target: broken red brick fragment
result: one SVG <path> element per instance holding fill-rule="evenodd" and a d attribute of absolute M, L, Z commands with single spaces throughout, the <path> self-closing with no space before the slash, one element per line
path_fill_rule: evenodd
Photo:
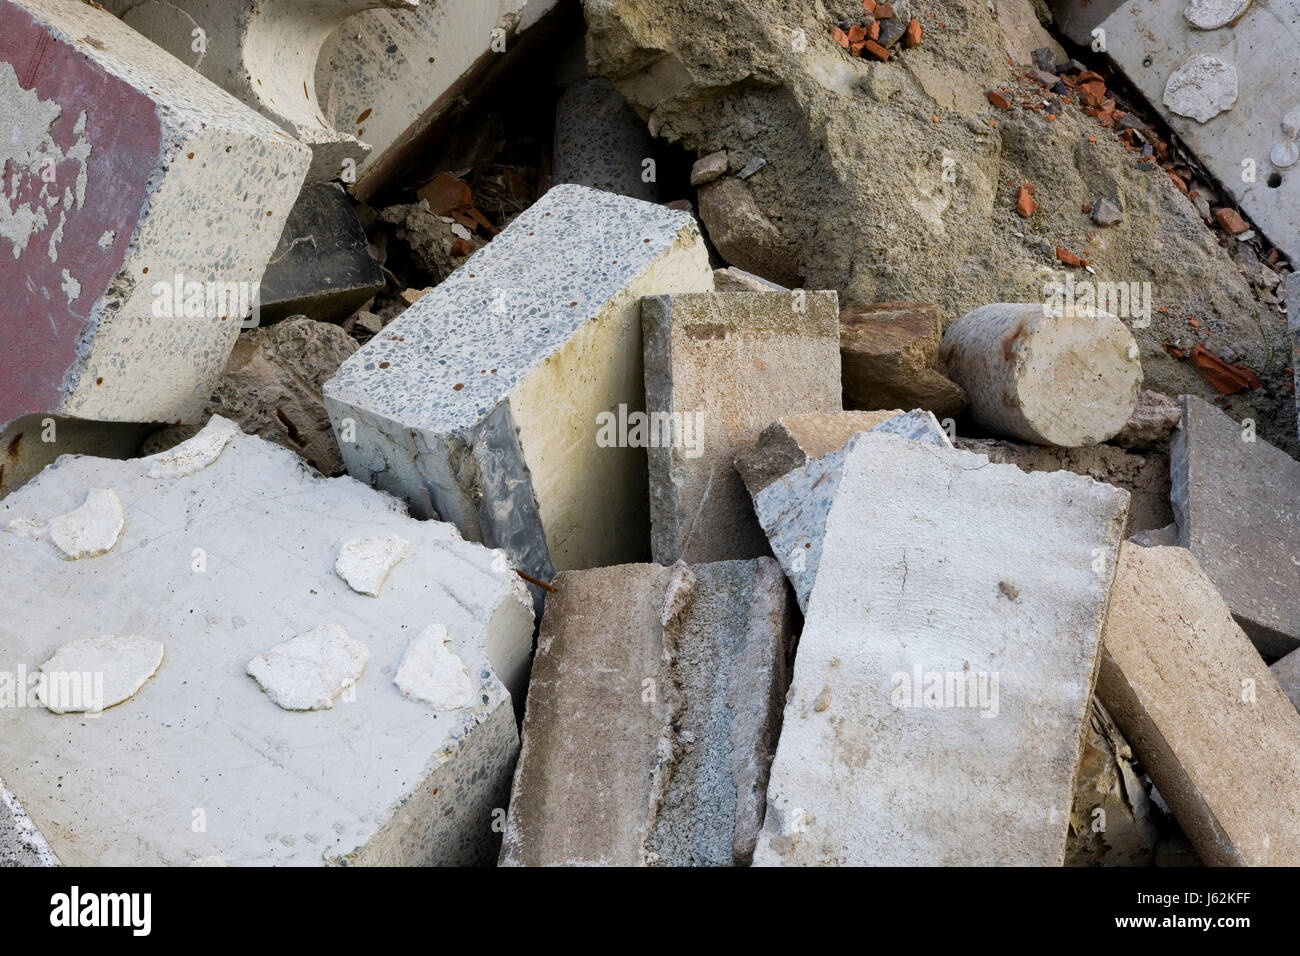
<path fill-rule="evenodd" d="M 922 28 L 920 22 L 915 19 L 911 19 L 905 32 L 903 38 L 904 46 L 909 49 L 917 46 L 921 43 L 922 37 Z"/>
<path fill-rule="evenodd" d="M 1015 208 L 1017 213 L 1024 218 L 1028 218 L 1034 214 L 1037 210 L 1037 204 L 1032 195 L 1032 187 L 1027 183 L 1021 185 L 1017 191 Z"/>
<path fill-rule="evenodd" d="M 1229 207 L 1224 207 L 1213 211 L 1214 217 L 1221 227 L 1227 232 L 1234 235 L 1244 232 L 1249 228 L 1249 224 L 1244 220 L 1236 210 Z"/>
<path fill-rule="evenodd" d="M 873 40 L 869 39 L 865 41 L 865 49 L 879 60 L 884 61 L 888 61 L 890 57 L 889 51 Z"/>
<path fill-rule="evenodd" d="M 1087 260 L 1062 247 L 1056 247 L 1055 252 L 1057 258 L 1063 265 L 1074 267 L 1085 267 L 1089 264 Z"/>
<path fill-rule="evenodd" d="M 1226 395 L 1262 388 L 1262 384 L 1253 372 L 1245 366 L 1227 363 L 1198 343 L 1192 347 L 1190 355 L 1191 362 L 1196 371 L 1219 393 Z"/>
<path fill-rule="evenodd" d="M 867 38 L 867 31 L 865 27 L 856 24 L 851 26 L 848 32 L 848 38 L 851 45 L 859 43 L 863 41 Z"/>
<path fill-rule="evenodd" d="M 891 3 L 876 3 L 874 6 L 873 15 L 879 20 L 893 18 L 895 15 L 894 9 Z"/>
<path fill-rule="evenodd" d="M 838 27 L 833 27 L 831 33 L 832 41 L 846 49 L 850 46 L 849 36 L 842 30 Z"/>
<path fill-rule="evenodd" d="M 990 90 L 985 93 L 988 101 L 997 108 L 1004 111 L 1011 109 L 1011 102 L 1009 98 L 1002 93 L 996 90 Z"/>

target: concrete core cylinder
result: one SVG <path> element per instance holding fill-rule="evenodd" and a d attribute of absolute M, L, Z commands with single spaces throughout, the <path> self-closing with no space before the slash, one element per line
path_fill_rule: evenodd
<path fill-rule="evenodd" d="M 941 356 L 950 378 L 966 389 L 973 417 L 983 427 L 1006 436 L 1038 444 L 1073 447 L 1103 442 L 1119 432 L 1133 413 L 1143 376 L 1136 342 L 1129 330 L 1116 318 L 1099 310 L 1059 309 L 1059 316 L 1039 303 L 995 303 L 972 310 L 948 328 L 942 340 Z"/>

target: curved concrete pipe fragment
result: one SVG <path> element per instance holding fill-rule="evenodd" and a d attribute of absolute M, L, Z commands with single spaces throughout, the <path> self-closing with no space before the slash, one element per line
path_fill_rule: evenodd
<path fill-rule="evenodd" d="M 104 6 L 142 34 L 263 115 L 271 119 L 312 149 L 313 159 L 307 182 L 350 179 L 369 153 L 371 148 L 357 137 L 334 128 L 322 113 L 315 89 L 316 66 L 324 44 L 344 21 L 358 12 L 379 8 L 415 10 L 419 0 L 105 0 Z"/>
<path fill-rule="evenodd" d="M 1118 319 L 1099 309 L 1046 306 L 1040 303 L 998 303 L 976 308 L 951 325 L 944 335 L 940 355 L 950 378 L 967 390 L 972 416 L 983 427 L 1000 434 L 1038 444 L 1074 447 L 1103 442 L 1117 434 L 1132 416 L 1142 379 L 1138 347 L 1129 329 Z"/>

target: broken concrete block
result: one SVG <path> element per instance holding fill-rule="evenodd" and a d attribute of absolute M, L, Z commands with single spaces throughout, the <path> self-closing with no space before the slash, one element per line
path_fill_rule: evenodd
<path fill-rule="evenodd" d="M 973 310 L 951 325 L 943 335 L 941 357 L 950 377 L 967 391 L 972 415 L 981 426 L 1010 437 L 1041 444 L 1071 447 L 1102 442 L 1118 433 L 1132 416 L 1142 376 L 1138 347 L 1130 331 L 1117 319 L 1104 313 L 1070 308 L 1055 309 L 1039 304 L 998 303 Z"/>
<path fill-rule="evenodd" d="M 626 423 L 645 418 L 640 296 L 711 289 L 712 276 L 698 231 L 689 215 L 601 191 L 568 184 L 555 187 L 484 248 L 348 359 L 325 387 L 326 404 L 350 474 L 407 499 L 414 514 L 452 521 L 467 538 L 503 548 L 522 570 L 547 581 L 555 571 L 644 559 L 650 550 L 643 422 L 629 436 Z"/>
<path fill-rule="evenodd" d="M 0 95 L 13 117 L 0 152 L 0 165 L 7 162 L 6 197 L 0 203 L 0 253 L 9 263 L 0 273 L 0 300 L 9 304 L 3 320 L 9 337 L 22 336 L 23 346 L 0 357 L 0 426 L 32 413 L 58 413 L 97 421 L 174 421 L 194 416 L 219 375 L 306 170 L 309 152 L 276 127 L 173 59 L 117 19 L 94 6 L 57 0 L 6 0 L 0 4 Z"/>
<path fill-rule="evenodd" d="M 1059 27 L 1074 43 L 1092 44 L 1099 29 L 1106 40 L 1106 54 L 1164 118 L 1176 134 L 1230 193 L 1249 218 L 1294 261 L 1300 256 L 1300 156 L 1300 124 L 1287 121 L 1300 93 L 1294 74 L 1275 67 L 1294 55 L 1292 35 L 1278 29 L 1278 23 L 1294 23 L 1300 15 L 1300 2 L 1289 0 L 1245 6 L 1238 17 L 1227 3 L 1180 0 L 1149 0 L 1099 4 L 1070 0 L 1050 0 Z"/>
<path fill-rule="evenodd" d="M 367 9 L 338 27 L 325 44 L 316 67 L 314 87 L 327 123 L 374 147 L 358 168 L 353 193 L 364 200 L 416 159 L 470 101 L 491 87 L 492 81 L 543 39 L 559 0 L 442 0 L 422 3 L 415 9 Z"/>
<path fill-rule="evenodd" d="M 1125 536 L 1163 527 L 1173 523 L 1174 515 L 1170 500 L 1170 472 L 1168 454 L 1158 450 L 1137 454 L 1106 444 L 1067 448 L 1021 444 L 1002 440 L 957 438 L 956 447 L 984 455 L 992 462 L 1013 464 L 1027 472 L 1066 470 L 1125 489 L 1131 495 Z"/>
<path fill-rule="evenodd" d="M 928 409 L 940 418 L 955 416 L 966 404 L 966 397 L 962 388 L 947 378 L 939 362 L 939 352 L 942 336 L 940 309 L 937 305 L 917 303 L 879 303 L 846 308 L 840 312 L 840 343 L 845 408 L 876 409 L 895 407 Z"/>
<path fill-rule="evenodd" d="M 1094 696 L 1091 704 L 1084 745 L 1075 784 L 1065 862 L 1066 866 L 1141 866 L 1152 864 L 1159 836 L 1153 808 L 1130 748 L 1109 716 Z"/>
<path fill-rule="evenodd" d="M 305 315 L 322 322 L 341 321 L 356 312 L 366 301 L 385 288 L 385 278 L 379 264 L 368 252 L 367 237 L 345 192 L 337 183 L 316 183 L 304 188 L 290 213 L 278 246 L 267 265 L 260 289 L 260 320 L 269 324 L 293 315 Z"/>
<path fill-rule="evenodd" d="M 751 447 L 740 450 L 735 459 L 735 466 L 752 497 L 781 477 L 813 460 L 839 450 L 857 432 L 870 430 L 888 419 L 904 414 L 902 410 L 828 412 L 785 416 L 763 430 Z"/>
<path fill-rule="evenodd" d="M 727 263 L 785 287 L 794 287 L 802 284 L 798 260 L 795 252 L 756 202 L 750 188 L 743 180 L 733 177 L 725 177 L 701 186 L 698 192 L 699 216 L 713 245 Z"/>
<path fill-rule="evenodd" d="M 1203 861 L 1208 865 L 1295 865 L 1300 862 L 1300 715 L 1282 692 L 1191 551 L 1184 548 L 1143 548 L 1126 543 L 1121 550 L 1106 623 L 1097 695 L 1123 733 Z"/>
<path fill-rule="evenodd" d="M 779 568 L 770 558 L 689 566 L 629 565 L 560 573 L 545 609 L 525 714 L 522 750 L 514 782 L 500 861 L 502 865 L 721 866 L 749 863 L 762 816 L 768 771 L 777 736 L 792 641 L 792 612 Z"/>
<path fill-rule="evenodd" d="M 238 337 L 222 376 L 205 405 L 202 415 L 223 417 L 238 423 L 239 428 L 298 452 L 308 464 L 329 477 L 346 471 L 321 395 L 325 382 L 357 348 L 357 341 L 338 326 L 298 315 L 270 326 L 245 331 Z M 196 434 L 197 425 L 162 428 L 142 444 L 142 453 L 152 455 Z"/>
<path fill-rule="evenodd" d="M 715 291 L 727 292 L 753 291 L 757 292 L 772 291 L 788 291 L 785 287 L 734 267 L 729 267 L 714 270 Z"/>
<path fill-rule="evenodd" d="M 1196 397 L 1181 395 L 1182 421 L 1171 442 L 1171 496 L 1179 532 L 1179 545 L 1189 548 L 1260 652 L 1269 657 L 1279 657 L 1300 647 L 1300 566 L 1297 562 L 1296 541 L 1300 541 L 1300 463 L 1255 435 L 1252 427 L 1236 423 L 1224 413 Z"/>
<path fill-rule="evenodd" d="M 1300 712 L 1300 650 L 1291 653 L 1271 665 L 1270 672 L 1288 698 Z"/>
<path fill-rule="evenodd" d="M 1061 865 L 1065 848 L 1073 791 L 1127 493 L 1068 473 L 1027 474 L 965 452 L 870 433 L 855 438 L 827 519 L 820 569 L 811 597 L 768 790 L 768 807 L 754 865 Z"/>
<path fill-rule="evenodd" d="M 287 131 L 313 151 L 309 182 L 319 182 L 354 174 L 370 149 L 345 131 L 333 128 L 322 113 L 316 93 L 316 68 L 323 47 L 336 28 L 359 11 L 376 8 L 415 9 L 418 0 L 155 0 L 105 0 L 104 7 L 169 53 Z"/>
<path fill-rule="evenodd" d="M 493 552 L 465 541 L 446 523 L 412 520 L 400 503 L 349 478 L 322 479 L 290 451 L 251 436 L 236 435 L 205 468 L 177 477 L 149 477 L 156 459 L 113 460 L 66 456 L 0 503 L 0 525 L 72 509 L 92 487 L 112 487 L 128 517 L 117 546 L 101 557 L 64 562 L 47 542 L 0 531 L 0 576 L 8 583 L 0 646 L 0 775 L 63 863 L 70 865 L 183 865 L 215 858 L 232 865 L 484 863 L 498 853 L 492 811 L 505 808 L 518 742 L 514 711 L 524 692 L 532 639 L 533 611 L 524 583 Z M 49 713 L 33 691 L 39 665 L 72 640 L 133 633 L 166 643 L 165 660 L 134 695 L 93 718 Z M 283 704 L 300 705 L 299 689 L 333 691 L 331 709 L 289 712 L 244 672 L 249 661 L 286 641 L 324 627 L 369 648 L 370 660 L 353 686 L 337 694 L 342 679 L 289 680 L 258 674 Z M 434 624 L 444 627 L 473 684 L 473 703 L 453 710 L 404 696 L 393 680 L 413 638 Z M 399 536 L 411 542 L 411 553 L 391 569 L 377 598 L 356 593 L 333 569 L 340 547 L 358 535 Z M 302 660 L 282 659 L 280 670 L 306 667 Z M 94 601 L 63 601 L 71 593 L 96 595 Z M 206 826 L 191 828 L 199 808 Z"/>
<path fill-rule="evenodd" d="M 652 202 L 660 201 L 652 139 L 644 123 L 606 79 L 594 78 L 583 80 L 565 89 L 557 100 L 551 179 L 556 183 L 573 183 Z"/>
<path fill-rule="evenodd" d="M 1181 418 L 1181 412 L 1177 400 L 1165 394 L 1143 388 L 1138 394 L 1135 408 L 1128 422 L 1110 441 L 1114 445 L 1128 449 L 1150 449 L 1165 446 Z"/>
<path fill-rule="evenodd" d="M 785 414 L 840 411 L 837 295 L 833 291 L 808 293 L 801 291 L 692 294 L 649 297 L 642 302 L 646 380 L 646 408 L 654 434 L 649 447 L 651 538 L 653 559 L 660 563 L 701 562 L 766 556 L 768 542 L 754 515 L 750 497 L 734 464 L 736 454 L 748 448 L 768 424 Z"/>
<path fill-rule="evenodd" d="M 754 512 L 768 538 L 771 549 L 792 583 L 801 609 L 806 613 L 821 558 L 827 516 L 837 494 L 845 463 L 854 440 L 851 435 L 842 446 L 781 476 L 753 496 Z M 909 413 L 892 416 L 866 429 L 944 448 L 952 448 L 951 443 L 931 412 L 915 410 Z"/>

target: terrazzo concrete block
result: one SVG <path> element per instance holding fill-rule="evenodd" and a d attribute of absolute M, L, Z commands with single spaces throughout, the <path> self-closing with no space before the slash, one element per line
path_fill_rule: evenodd
<path fill-rule="evenodd" d="M 890 410 L 811 413 L 783 417 L 763 430 L 752 446 L 742 450 L 735 456 L 735 466 L 752 497 L 781 477 L 815 460 L 840 449 L 857 432 L 868 431 L 887 420 L 905 413 L 900 409 Z"/>
<path fill-rule="evenodd" d="M 705 248 L 690 215 L 584 187 L 557 185 L 491 242 L 349 358 L 324 388 L 325 403 L 350 474 L 406 499 L 417 516 L 438 515 L 456 525 L 466 538 L 504 549 L 519 568 L 545 581 L 556 571 L 642 560 L 649 555 L 646 464 L 644 446 L 604 425 L 644 411 L 640 298 L 655 293 L 708 290 L 713 285 Z"/>
<path fill-rule="evenodd" d="M 847 435 L 835 449 L 782 475 L 753 495 L 753 509 L 768 538 L 771 549 L 794 587 L 801 610 L 806 612 L 821 560 L 827 517 L 838 492 L 848 454 L 856 439 Z M 889 434 L 941 448 L 952 448 L 951 443 L 931 412 L 920 410 L 891 416 L 862 430 Z"/>
<path fill-rule="evenodd" d="M 13 867 L 58 866 L 59 861 L 16 799 L 0 779 L 0 868 Z"/>
<path fill-rule="evenodd" d="M 505 808 L 518 742 L 512 694 L 522 702 L 532 639 L 532 606 L 523 583 L 491 551 L 462 540 L 449 524 L 411 520 L 400 503 L 349 478 L 322 479 L 285 448 L 240 433 L 199 471 L 150 477 L 157 459 L 113 460 L 66 456 L 0 503 L 0 523 L 42 521 L 77 504 L 91 486 L 115 489 L 127 518 L 121 539 L 107 555 L 63 562 L 48 541 L 0 530 L 0 575 L 8 584 L 0 647 L 0 692 L 0 774 L 58 858 L 68 865 L 184 865 L 213 858 L 232 865 L 457 864 L 490 862 L 499 850 L 492 811 Z M 47 711 L 28 686 L 39 665 L 69 642 L 106 635 L 139 635 L 166 643 L 163 663 L 133 696 L 93 718 Z M 244 671 L 249 661 L 289 639 L 319 629 L 343 632 L 370 651 L 364 671 L 327 709 L 293 712 L 283 709 Z M 393 681 L 413 638 L 440 624 L 473 681 L 470 705 L 446 710 L 406 697 Z M 341 545 L 358 537 L 396 534 L 411 542 L 411 553 L 391 569 L 378 598 L 356 593 L 333 569 Z"/>
<path fill-rule="evenodd" d="M 266 324 L 294 315 L 305 315 L 321 323 L 345 320 L 386 285 L 381 267 L 368 252 L 367 237 L 345 192 L 337 183 L 318 183 L 305 187 L 291 211 L 277 247 L 269 262 L 260 289 L 260 320 Z"/>
<path fill-rule="evenodd" d="M 652 202 L 661 200 L 654 163 L 654 145 L 646 125 L 607 79 L 590 77 L 565 89 L 557 101 L 551 177 L 555 183 L 574 183 Z M 654 174 L 647 181 L 646 173 Z"/>
<path fill-rule="evenodd" d="M 968 403 L 963 389 L 948 378 L 938 360 L 942 334 L 940 309 L 936 304 L 887 302 L 846 308 L 840 312 L 840 343 L 845 408 L 876 409 L 897 406 L 928 409 L 941 418 L 956 415 Z"/>
<path fill-rule="evenodd" d="M 1122 547 L 1105 630 L 1097 695 L 1123 733 L 1205 864 L 1294 866 L 1300 863 L 1300 715 L 1279 687 L 1191 552 L 1184 548 L 1142 547 L 1126 543 Z"/>
<path fill-rule="evenodd" d="M 712 561 L 767 556 L 768 545 L 734 461 L 771 422 L 783 415 L 840 411 L 837 296 L 834 292 L 743 292 L 648 297 L 642 304 L 645 341 L 646 407 L 652 421 L 673 422 L 672 440 L 652 442 L 649 452 L 652 557 L 659 563 Z"/>
<path fill-rule="evenodd" d="M 1290 701 L 1300 712 L 1300 650 L 1291 653 L 1271 665 L 1270 672 Z"/>
<path fill-rule="evenodd" d="M 941 358 L 949 376 L 966 390 L 972 417 L 981 426 L 1002 435 L 1044 445 L 1075 447 L 1105 441 L 1123 430 L 1135 409 L 1142 376 L 1138 345 L 1121 321 L 1107 314 L 1069 308 L 1054 316 L 1040 303 L 997 303 L 974 309 L 949 326 L 942 339 Z"/>
<path fill-rule="evenodd" d="M 1224 11 L 1225 4 L 1202 4 L 1195 0 L 1132 0 L 1100 4 L 1077 0 L 1050 0 L 1059 29 L 1074 42 L 1091 45 L 1100 29 L 1106 53 L 1259 228 L 1294 261 L 1300 256 L 1300 75 L 1288 66 L 1294 62 L 1300 0 L 1273 0 L 1248 4 L 1239 18 L 1200 19 L 1209 7 Z M 1198 74 L 1192 84 L 1179 83 L 1176 75 Z"/>
<path fill-rule="evenodd" d="M 309 152 L 281 131 L 99 8 L 65 0 L 6 0 L 0 4 L 0 98 L 6 117 L 0 165 L 7 169 L 0 214 L 0 300 L 7 304 L 0 323 L 11 345 L 0 358 L 0 426 L 32 413 L 54 413 L 100 421 L 173 421 L 194 416 L 219 376 L 308 167 Z"/>
<path fill-rule="evenodd" d="M 1189 548 L 1260 652 L 1269 658 L 1282 656 L 1300 647 L 1300 463 L 1201 399 L 1181 395 L 1182 421 L 1171 441 L 1171 494 L 1181 547 Z"/>
<path fill-rule="evenodd" d="M 869 433 L 855 438 L 827 523 L 820 570 L 809 605 L 768 790 L 768 807 L 754 865 L 1061 865 L 1107 603 L 1128 494 L 1070 473 L 1027 474 L 965 452 Z"/>
<path fill-rule="evenodd" d="M 317 63 L 324 45 L 343 23 L 360 11 L 384 7 L 414 11 L 419 0 L 105 0 L 103 6 L 163 49 L 287 131 L 313 151 L 309 182 L 320 182 L 340 177 L 349 162 L 352 174 L 370 151 L 368 146 L 349 134 L 333 128 L 322 113 L 315 89 Z M 347 29 L 365 29 L 354 20 Z"/>
<path fill-rule="evenodd" d="M 501 865 L 742 865 L 749 862 L 762 817 L 768 772 L 777 735 L 792 643 L 792 612 L 779 568 L 769 558 L 688 566 L 632 565 L 560 573 L 543 619 L 523 729 L 523 747 L 514 782 L 501 855 Z"/>
<path fill-rule="evenodd" d="M 317 64 L 315 85 L 327 123 L 370 144 L 374 149 L 360 166 L 353 192 L 363 200 L 417 158 L 462 106 L 490 88 L 493 80 L 543 39 L 559 0 L 427 0 L 414 9 L 372 9 L 356 15 L 338 28 L 326 43 Z"/>

